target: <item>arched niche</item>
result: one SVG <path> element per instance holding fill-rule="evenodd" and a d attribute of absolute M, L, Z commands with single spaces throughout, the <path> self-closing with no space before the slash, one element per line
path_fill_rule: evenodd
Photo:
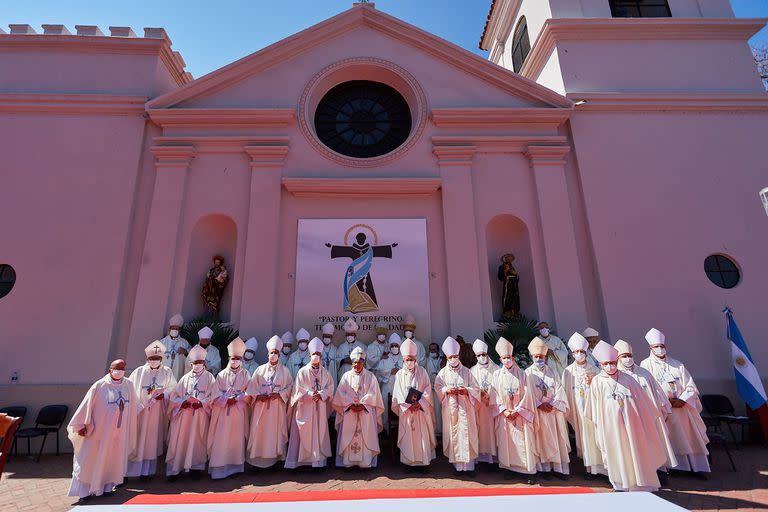
<path fill-rule="evenodd" d="M 521 312 L 528 317 L 534 319 L 538 319 L 538 310 L 529 232 L 524 222 L 515 216 L 508 214 L 501 214 L 491 218 L 486 227 L 487 261 L 490 280 L 493 314 L 494 321 L 501 317 L 502 309 L 502 284 L 498 277 L 498 270 L 501 263 L 501 256 L 511 252 L 516 256 L 513 265 L 520 275 L 519 287 L 521 306 Z"/>
<path fill-rule="evenodd" d="M 232 288 L 234 280 L 239 278 L 235 260 L 237 236 L 237 228 L 235 223 L 229 216 L 221 214 L 210 214 L 200 218 L 195 225 L 191 235 L 183 305 L 184 316 L 188 320 L 201 315 L 203 311 L 201 296 L 201 291 L 207 272 L 212 267 L 212 258 L 215 254 L 219 254 L 225 258 L 225 262 L 229 275 L 229 281 L 223 295 L 219 317 L 221 321 L 229 322 L 231 317 Z"/>

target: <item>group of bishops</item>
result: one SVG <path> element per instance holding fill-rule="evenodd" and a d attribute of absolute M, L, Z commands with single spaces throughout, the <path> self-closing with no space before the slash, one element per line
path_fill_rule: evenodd
<path fill-rule="evenodd" d="M 621 339 L 611 346 L 593 328 L 572 335 L 566 345 L 543 322 L 528 349 L 533 363 L 524 370 L 517 365 L 512 344 L 501 336 L 494 347 L 501 364 L 492 362 L 487 344 L 477 339 L 471 346 L 477 361 L 470 369 L 462 363 L 460 343 L 450 336 L 441 344 L 424 344 L 414 338 L 415 319 L 406 317 L 404 339 L 378 323 L 375 338 L 368 346 L 357 339 L 358 326 L 351 318 L 343 325 L 345 340 L 338 347 L 332 343 L 335 327 L 329 323 L 322 327 L 322 340 L 301 329 L 294 338 L 290 331 L 267 341 L 267 362 L 256 364 L 257 340 L 237 338 L 227 345 L 228 360 L 223 369 L 217 349 L 209 344 L 213 333 L 207 326 L 198 332 L 199 343 L 193 347 L 179 335 L 184 320 L 177 314 L 169 322 L 168 336 L 145 347 L 146 363 L 126 377 L 124 360 L 113 361 L 107 374 L 92 385 L 67 427 L 75 450 L 70 495 L 84 498 L 110 493 L 128 477 L 148 478 L 156 474 L 158 458 L 165 452 L 166 474 L 169 481 L 186 472 L 197 478 L 206 470 L 214 480 L 244 472 L 246 462 L 255 468 L 325 467 L 332 456 L 329 419 L 336 428 L 335 464 L 339 467 L 375 468 L 380 450 L 379 435 L 386 427 L 386 406 L 399 418 L 396 441 L 401 463 L 411 470 L 424 471 L 436 457 L 437 435 L 442 434 L 442 451 L 457 472 L 473 473 L 478 462 L 497 464 L 510 479 L 516 475 L 533 484 L 537 476 L 568 478 L 571 452 L 568 425 L 574 430 L 577 456 L 582 458 L 588 477 L 605 474 L 616 490 L 657 490 L 669 469 L 703 474 L 709 471 L 706 430 L 700 415 L 699 391 L 682 362 L 667 357 L 665 336 L 655 328 L 646 333 L 651 355 L 636 366 L 631 345 Z"/>

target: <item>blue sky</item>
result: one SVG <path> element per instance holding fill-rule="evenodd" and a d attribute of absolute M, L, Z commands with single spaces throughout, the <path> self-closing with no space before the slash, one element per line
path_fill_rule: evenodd
<path fill-rule="evenodd" d="M 174 49 L 181 52 L 187 64 L 187 70 L 198 77 L 349 8 L 352 0 L 227 0 L 215 2 L 208 0 L 36 0 L 21 2 L 17 0 L 0 0 L 0 24 L 7 32 L 7 24 L 26 22 L 42 33 L 41 24 L 65 24 L 73 33 L 75 25 L 98 25 L 106 34 L 109 26 L 130 26 L 141 36 L 143 27 L 164 27 L 172 39 Z M 435 34 L 478 54 L 486 55 L 477 47 L 491 0 L 377 0 L 377 8 Z M 736 14 L 741 17 L 768 17 L 768 0 L 731 0 Z M 768 29 L 763 29 L 753 40 L 753 44 L 768 44 Z"/>

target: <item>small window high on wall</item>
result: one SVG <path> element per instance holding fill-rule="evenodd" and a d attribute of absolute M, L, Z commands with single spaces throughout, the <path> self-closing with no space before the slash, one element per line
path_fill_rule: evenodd
<path fill-rule="evenodd" d="M 613 17 L 622 17 L 626 18 L 633 17 L 671 17 L 671 12 L 667 0 L 609 0 L 612 14 Z"/>
<path fill-rule="evenodd" d="M 512 44 L 512 56 L 513 70 L 518 73 L 519 73 L 531 49 L 526 19 L 523 15 L 519 21 L 513 35 Z"/>

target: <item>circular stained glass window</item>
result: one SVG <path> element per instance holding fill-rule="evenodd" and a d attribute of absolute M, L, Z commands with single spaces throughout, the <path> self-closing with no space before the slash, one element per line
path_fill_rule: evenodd
<path fill-rule="evenodd" d="M 16 280 L 16 273 L 13 267 L 7 264 L 0 264 L 0 298 L 5 297 L 11 291 L 15 284 Z"/>
<path fill-rule="evenodd" d="M 315 113 L 315 130 L 319 139 L 329 148 L 343 155 L 356 158 L 371 158 L 384 155 L 396 149 L 406 141 L 411 131 L 412 121 L 410 109 L 406 101 L 398 91 L 382 83 L 367 81 L 349 81 L 336 86 L 326 93 L 319 103 Z"/>
<path fill-rule="evenodd" d="M 707 257 L 704 263 L 704 269 L 707 276 L 712 283 L 721 288 L 728 289 L 735 287 L 740 282 L 740 272 L 733 260 L 726 256 L 719 254 L 715 254 Z"/>

